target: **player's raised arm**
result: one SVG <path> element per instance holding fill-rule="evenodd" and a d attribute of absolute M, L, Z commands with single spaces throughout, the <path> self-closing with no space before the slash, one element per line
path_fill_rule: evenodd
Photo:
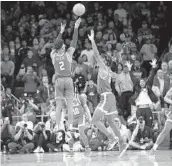
<path fill-rule="evenodd" d="M 63 35 L 66 25 L 67 24 L 62 24 L 61 22 L 61 28 L 60 32 L 57 37 L 54 43 L 54 46 L 53 46 L 55 49 L 55 44 L 58 43 L 59 43 L 59 42 L 62 38 L 62 33 Z"/>
<path fill-rule="evenodd" d="M 68 48 L 68 52 L 70 55 L 74 55 L 73 54 L 76 48 L 78 39 L 78 29 L 81 22 L 82 21 L 81 18 L 78 18 L 75 23 L 74 31 L 72 40 L 70 46 L 69 50 Z"/>
<path fill-rule="evenodd" d="M 94 30 L 91 30 L 91 35 L 88 35 L 88 37 L 91 42 L 94 53 L 95 58 L 98 63 L 98 64 L 102 66 L 102 65 L 105 66 L 105 64 L 104 64 L 102 59 L 97 48 L 94 38 Z"/>

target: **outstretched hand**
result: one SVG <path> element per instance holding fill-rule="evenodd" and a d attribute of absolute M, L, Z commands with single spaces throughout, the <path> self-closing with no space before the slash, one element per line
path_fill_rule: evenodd
<path fill-rule="evenodd" d="M 89 40 L 92 41 L 94 40 L 94 30 L 91 30 L 91 35 L 88 35 Z"/>
<path fill-rule="evenodd" d="M 63 33 L 65 29 L 66 25 L 67 24 L 62 24 L 61 22 L 61 31 L 59 32 Z"/>
<path fill-rule="evenodd" d="M 151 64 L 153 68 L 156 68 L 157 66 L 156 62 L 158 61 L 155 59 L 153 59 L 152 62 L 149 63 Z"/>
<path fill-rule="evenodd" d="M 78 28 L 82 20 L 80 17 L 76 20 L 75 24 L 75 28 Z"/>
<path fill-rule="evenodd" d="M 130 71 L 131 71 L 132 65 L 130 61 L 127 61 L 126 64 L 129 70 Z"/>

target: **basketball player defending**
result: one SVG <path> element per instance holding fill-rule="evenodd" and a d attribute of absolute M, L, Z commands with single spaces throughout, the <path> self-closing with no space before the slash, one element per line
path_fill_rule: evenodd
<path fill-rule="evenodd" d="M 79 18 L 75 23 L 73 38 L 73 40 L 71 42 L 70 46 L 66 51 L 65 47 L 66 47 L 62 38 L 62 35 L 65 29 L 65 27 L 66 25 L 61 24 L 61 30 L 56 40 L 55 40 L 53 48 L 51 54 L 52 64 L 54 65 L 55 73 L 55 89 L 56 109 L 56 124 L 57 124 L 56 128 L 58 131 L 59 127 L 61 118 L 62 100 L 62 99 L 66 98 L 68 111 L 68 117 L 69 131 L 72 126 L 73 122 L 73 100 L 74 94 L 73 81 L 71 77 L 71 69 L 72 57 L 74 52 L 76 48 L 78 37 L 78 29 L 81 22 L 81 18 Z"/>
<path fill-rule="evenodd" d="M 162 142 L 167 135 L 172 129 L 172 88 L 169 89 L 171 90 L 169 90 L 164 98 L 165 102 L 168 102 L 166 103 L 170 104 L 170 106 L 167 115 L 166 113 L 167 119 L 165 123 L 165 125 L 162 131 L 159 135 L 154 145 L 149 154 L 151 155 L 155 155 L 154 154 L 158 147 Z"/>
<path fill-rule="evenodd" d="M 111 150 L 117 142 L 116 141 L 111 132 L 110 134 L 109 132 L 105 126 L 101 121 L 102 117 L 106 116 L 109 124 L 115 134 L 119 139 L 120 151 L 124 148 L 120 133 L 114 121 L 114 118 L 117 111 L 116 108 L 116 99 L 113 93 L 112 94 L 111 83 L 111 79 L 112 77 L 116 77 L 116 74 L 111 71 L 110 66 L 110 59 L 108 62 L 107 56 L 101 57 L 95 43 L 94 36 L 94 32 L 95 31 L 91 30 L 91 35 L 88 35 L 88 37 L 92 44 L 92 46 L 94 53 L 95 58 L 97 61 L 99 68 L 97 84 L 98 84 L 98 91 L 101 96 L 100 101 L 94 113 L 92 120 L 92 124 L 93 124 L 102 132 L 107 136 L 109 140 L 109 144 L 107 148 L 107 150 Z"/>

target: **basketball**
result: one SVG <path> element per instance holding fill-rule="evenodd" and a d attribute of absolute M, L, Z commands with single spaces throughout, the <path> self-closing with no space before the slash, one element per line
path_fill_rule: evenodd
<path fill-rule="evenodd" d="M 77 5 L 74 5 L 73 9 L 73 13 L 78 16 L 82 16 L 85 12 L 85 6 L 83 4 L 79 3 L 75 4 Z"/>

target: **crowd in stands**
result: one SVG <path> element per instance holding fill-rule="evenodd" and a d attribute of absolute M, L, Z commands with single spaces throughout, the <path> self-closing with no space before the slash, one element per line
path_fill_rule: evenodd
<path fill-rule="evenodd" d="M 87 36 L 93 28 L 95 32 L 95 40 L 100 53 L 112 59 L 112 65 L 111 70 L 117 73 L 117 78 L 112 80 L 112 90 L 116 97 L 119 116 L 114 119 L 119 129 L 123 139 L 127 143 L 130 139 L 135 126 L 139 123 L 140 127 L 135 140 L 132 144 L 134 149 L 150 149 L 163 127 L 166 117 L 165 112 L 169 105 L 164 101 L 164 97 L 169 89 L 172 87 L 172 42 L 169 35 L 164 40 L 164 32 L 168 27 L 167 13 L 168 5 L 162 2 L 109 2 L 105 5 L 100 2 L 83 2 L 87 10 L 83 16 L 79 32 L 77 48 L 74 54 L 72 65 L 72 77 L 74 82 L 82 93 L 87 94 L 87 103 L 92 115 L 99 101 L 99 95 L 97 91 L 97 78 L 98 68 L 92 47 Z M 58 131 L 54 130 L 55 122 L 55 115 L 54 84 L 55 80 L 54 73 L 54 68 L 50 56 L 51 49 L 54 41 L 60 31 L 60 26 L 61 22 L 66 23 L 66 29 L 63 38 L 67 47 L 69 47 L 73 32 L 74 24 L 77 18 L 72 12 L 72 7 L 77 2 L 39 2 L 41 1 L 27 2 L 2 2 L 1 19 L 1 126 L 1 150 L 13 153 L 46 152 L 69 151 L 69 147 L 66 141 L 66 134 L 63 129 Z M 139 79 L 150 80 L 151 76 L 151 81 L 148 89 L 154 96 L 152 100 L 155 104 L 150 107 L 152 119 L 148 119 L 145 114 L 137 115 L 138 119 L 136 121 L 136 110 L 135 101 L 139 91 L 138 86 Z M 93 150 L 106 150 L 107 140 L 106 136 L 93 126 L 85 131 L 89 141 L 90 148 Z M 83 144 L 80 140 L 77 130 L 74 134 L 75 140 L 74 150 L 79 151 L 83 151 Z M 157 59 L 158 67 L 154 70 L 150 63 L 153 59 Z M 20 115 L 21 119 L 16 123 L 15 115 Z M 20 101 L 16 107 L 14 96 Z M 64 130 L 67 121 L 64 121 Z M 103 121 L 106 123 L 106 117 Z M 129 84 L 132 86 L 125 86 Z"/>

